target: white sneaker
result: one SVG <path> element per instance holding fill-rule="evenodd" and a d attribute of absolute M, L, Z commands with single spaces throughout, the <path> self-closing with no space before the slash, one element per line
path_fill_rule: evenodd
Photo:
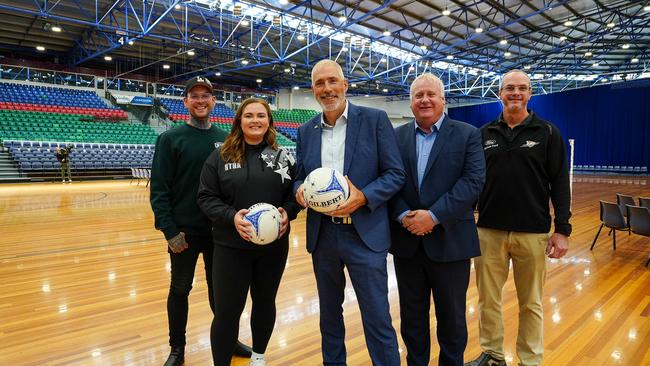
<path fill-rule="evenodd" d="M 249 366 L 266 366 L 265 359 L 263 356 L 261 357 L 253 357 L 250 359 L 250 363 Z"/>

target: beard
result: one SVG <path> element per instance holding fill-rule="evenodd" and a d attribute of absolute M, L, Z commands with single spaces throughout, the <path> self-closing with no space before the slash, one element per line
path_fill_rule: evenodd
<path fill-rule="evenodd" d="M 324 102 L 320 97 L 318 101 L 323 111 L 328 112 L 335 111 L 339 109 L 341 105 L 342 101 L 341 98 L 336 98 L 333 102 L 329 103 Z"/>

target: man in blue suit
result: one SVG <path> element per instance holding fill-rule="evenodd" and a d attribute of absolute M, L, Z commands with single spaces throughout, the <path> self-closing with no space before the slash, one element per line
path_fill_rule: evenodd
<path fill-rule="evenodd" d="M 345 95 L 348 85 L 340 66 L 332 60 L 321 60 L 312 69 L 312 87 L 315 98 L 324 111 L 300 127 L 297 142 L 297 177 L 295 183 L 296 199 L 305 208 L 302 183 L 309 172 L 321 167 L 329 167 L 344 173 L 350 188 L 349 199 L 336 210 L 325 215 L 310 209 L 307 214 L 307 250 L 311 253 L 319 296 L 323 365 L 346 365 L 345 332 L 342 304 L 344 300 L 345 279 L 344 268 L 348 271 L 360 308 L 366 342 L 373 366 L 395 366 L 400 364 L 397 341 L 389 311 L 386 259 L 390 243 L 389 222 L 387 202 L 404 184 L 404 171 L 397 147 L 394 130 L 385 112 L 375 109 L 356 106 L 347 101 Z"/>
<path fill-rule="evenodd" d="M 437 336 L 440 347 L 439 365 L 463 365 L 463 355 L 467 341 L 467 330 L 465 314 L 466 296 L 470 272 L 470 258 L 481 255 L 473 211 L 473 207 L 481 192 L 485 178 L 485 165 L 479 130 L 471 125 L 451 119 L 444 114 L 445 99 L 443 82 L 432 74 L 426 73 L 417 77 L 410 86 L 411 107 L 415 120 L 396 129 L 399 149 L 406 171 L 406 183 L 402 189 L 391 201 L 392 249 L 399 293 L 402 337 L 407 349 L 408 366 L 424 366 L 429 364 L 430 352 L 430 300 L 433 295 L 437 323 Z"/>

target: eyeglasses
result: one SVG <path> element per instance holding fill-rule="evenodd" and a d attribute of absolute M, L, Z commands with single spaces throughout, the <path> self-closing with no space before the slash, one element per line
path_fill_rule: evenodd
<path fill-rule="evenodd" d="M 205 101 L 210 100 L 213 96 L 212 94 L 206 93 L 204 94 L 189 94 L 188 97 L 190 100 L 195 101 Z"/>

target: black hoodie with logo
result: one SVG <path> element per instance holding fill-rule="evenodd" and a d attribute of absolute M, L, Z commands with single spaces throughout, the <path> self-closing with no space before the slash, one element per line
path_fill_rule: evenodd
<path fill-rule="evenodd" d="M 212 233 L 215 244 L 236 248 L 251 249 L 258 249 L 288 244 L 289 228 L 283 236 L 272 243 L 264 246 L 260 246 L 242 239 L 234 225 L 234 216 L 241 209 L 246 209 L 257 203 L 265 203 L 284 208 L 290 220 L 295 219 L 300 210 L 292 190 L 293 180 L 295 176 L 295 161 L 284 149 L 274 150 L 264 142 L 258 145 L 245 145 L 245 160 L 243 164 L 225 162 L 222 158 L 219 149 L 215 150 L 206 161 L 201 174 L 197 200 L 199 206 L 212 222 Z"/>

